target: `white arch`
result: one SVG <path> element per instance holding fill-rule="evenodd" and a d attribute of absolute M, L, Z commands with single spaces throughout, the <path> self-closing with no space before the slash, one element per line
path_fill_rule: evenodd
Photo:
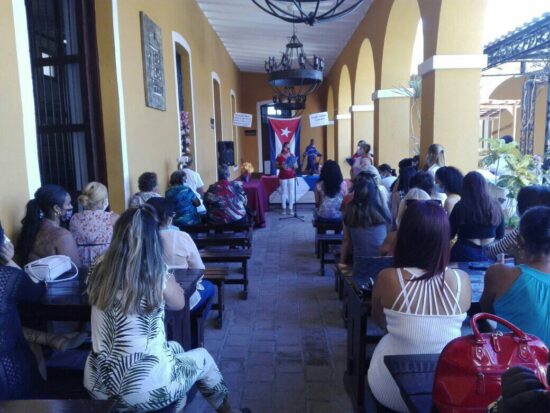
<path fill-rule="evenodd" d="M 198 168 L 197 136 L 196 132 L 194 90 L 193 73 L 192 56 L 191 47 L 184 37 L 177 32 L 173 31 L 172 34 L 173 45 L 178 44 L 187 51 L 189 58 L 189 66 L 191 95 L 193 140 L 194 168 L 197 172 Z M 180 118 L 181 109 L 179 105 L 178 93 L 176 93 L 176 104 L 178 116 L 179 146 L 179 151 L 181 155 L 181 126 L 179 118 Z M 173 47 L 174 61 L 174 70 L 176 87 L 177 89 L 177 73 L 176 52 L 176 48 Z"/>
<path fill-rule="evenodd" d="M 212 71 L 211 74 L 212 101 L 213 108 L 214 124 L 214 132 L 213 136 L 214 140 L 214 159 L 216 160 L 215 165 L 215 173 L 217 177 L 217 163 L 218 165 L 217 158 L 218 160 L 217 153 L 217 137 L 215 123 L 216 125 L 216 111 L 215 102 L 214 83 L 214 79 L 218 83 L 220 95 L 220 124 L 222 137 L 223 139 L 223 125 L 222 96 L 221 92 L 222 88 L 221 89 L 222 84 L 219 76 L 216 72 Z"/>
<path fill-rule="evenodd" d="M 237 127 L 233 125 L 233 119 L 231 119 L 231 126 L 232 134 L 235 150 L 235 155 L 236 165 L 239 165 L 239 150 L 238 131 Z M 230 89 L 230 94 L 231 113 L 232 117 L 234 115 L 233 110 L 231 97 L 233 97 L 235 101 L 235 112 L 237 112 L 237 97 L 235 91 L 232 89 Z"/>

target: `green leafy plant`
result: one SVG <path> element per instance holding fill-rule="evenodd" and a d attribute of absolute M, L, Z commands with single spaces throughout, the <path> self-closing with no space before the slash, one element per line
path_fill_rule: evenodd
<path fill-rule="evenodd" d="M 508 222 L 508 226 L 514 227 L 517 226 L 516 204 L 515 202 L 518 192 L 525 186 L 540 184 L 548 179 L 547 173 L 542 170 L 542 161 L 541 157 L 537 155 L 521 154 L 516 142 L 506 143 L 500 139 L 489 138 L 482 140 L 487 144 L 487 148 L 480 162 L 480 167 L 491 168 L 495 168 L 492 171 L 496 176 L 494 184 L 505 192 L 506 199 L 501 200 Z"/>

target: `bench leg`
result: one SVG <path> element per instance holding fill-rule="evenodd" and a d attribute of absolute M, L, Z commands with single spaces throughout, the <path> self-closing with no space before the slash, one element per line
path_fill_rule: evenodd
<path fill-rule="evenodd" d="M 247 264 L 247 260 L 246 260 L 242 262 L 243 276 L 243 290 L 241 294 L 241 298 L 246 300 L 248 297 L 248 277 Z"/>

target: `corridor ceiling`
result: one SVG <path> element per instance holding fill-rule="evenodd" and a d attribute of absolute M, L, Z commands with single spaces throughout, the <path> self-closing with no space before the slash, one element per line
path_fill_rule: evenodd
<path fill-rule="evenodd" d="M 251 0 L 196 0 L 199 6 L 218 35 L 233 60 L 241 71 L 250 72 L 264 72 L 264 61 L 272 55 L 279 59 L 292 32 L 292 24 L 288 23 L 269 15 L 256 6 Z M 325 74 L 329 72 L 331 67 L 372 4 L 372 0 L 366 0 L 363 4 L 353 12 L 341 18 L 311 27 L 304 24 L 296 25 L 297 34 L 304 46 L 304 50 L 309 58 L 315 54 L 325 59 Z"/>

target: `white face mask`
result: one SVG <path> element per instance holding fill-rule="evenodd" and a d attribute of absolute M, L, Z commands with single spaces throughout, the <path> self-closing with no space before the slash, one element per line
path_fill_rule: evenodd
<path fill-rule="evenodd" d="M 108 199 L 105 199 L 103 205 L 103 209 L 104 211 L 107 210 L 108 206 L 109 208 L 109 203 Z"/>

